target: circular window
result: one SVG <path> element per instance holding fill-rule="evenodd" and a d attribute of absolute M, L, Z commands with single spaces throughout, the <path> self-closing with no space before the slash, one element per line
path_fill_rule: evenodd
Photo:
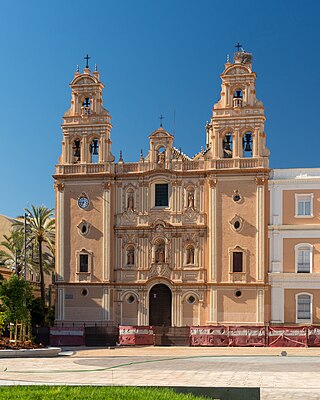
<path fill-rule="evenodd" d="M 83 296 L 87 296 L 88 294 L 88 290 L 84 288 L 84 289 L 81 290 L 81 295 Z"/>
<path fill-rule="evenodd" d="M 234 227 L 236 230 L 240 229 L 241 226 L 240 221 L 239 222 L 238 220 L 234 222 Z"/>
<path fill-rule="evenodd" d="M 87 232 L 87 226 L 85 225 L 83 225 L 81 229 L 82 234 L 86 234 Z"/>
<path fill-rule="evenodd" d="M 242 296 L 242 294 L 241 290 L 236 290 L 235 292 L 235 296 L 238 298 Z"/>
<path fill-rule="evenodd" d="M 233 195 L 232 198 L 234 202 L 240 202 L 241 200 L 241 196 L 238 191 L 239 190 L 235 190 Z"/>
<path fill-rule="evenodd" d="M 130 304 L 131 304 L 135 301 L 135 297 L 133 295 L 129 295 L 127 298 L 127 302 Z"/>
<path fill-rule="evenodd" d="M 190 304 L 194 304 L 196 300 L 196 298 L 192 295 L 190 295 L 187 300 L 188 303 Z"/>

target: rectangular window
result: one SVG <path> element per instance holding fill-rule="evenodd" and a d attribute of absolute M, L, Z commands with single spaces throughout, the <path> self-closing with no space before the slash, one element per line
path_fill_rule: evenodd
<path fill-rule="evenodd" d="M 233 272 L 243 272 L 243 252 L 233 252 Z"/>
<path fill-rule="evenodd" d="M 297 313 L 297 319 L 300 320 L 311 320 L 311 300 L 310 296 L 306 295 L 300 295 L 298 296 Z"/>
<path fill-rule="evenodd" d="M 88 272 L 88 255 L 86 254 L 80 254 L 80 267 L 79 272 Z"/>
<path fill-rule="evenodd" d="M 313 212 L 312 205 L 313 196 L 312 194 L 300 195 L 302 194 L 297 194 L 295 195 L 296 203 L 296 216 L 300 217 L 307 216 L 312 216 Z"/>
<path fill-rule="evenodd" d="M 162 206 L 163 207 L 167 207 L 169 206 L 168 195 L 168 184 L 155 184 L 155 206 L 158 207 Z"/>

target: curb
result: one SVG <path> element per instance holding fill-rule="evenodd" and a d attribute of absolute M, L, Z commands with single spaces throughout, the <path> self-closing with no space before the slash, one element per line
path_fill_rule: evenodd
<path fill-rule="evenodd" d="M 47 348 L 34 349 L 30 349 L 10 350 L 11 349 L 5 350 L 0 350 L 0 359 L 3 358 L 23 358 L 44 357 L 56 357 L 61 352 L 61 348 L 57 347 L 49 347 Z"/>

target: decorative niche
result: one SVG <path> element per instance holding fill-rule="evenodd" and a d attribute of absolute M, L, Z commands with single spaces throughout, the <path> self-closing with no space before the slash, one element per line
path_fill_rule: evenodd
<path fill-rule="evenodd" d="M 77 226 L 79 234 L 82 236 L 86 237 L 89 233 L 91 224 L 87 222 L 87 221 L 83 219 Z"/>

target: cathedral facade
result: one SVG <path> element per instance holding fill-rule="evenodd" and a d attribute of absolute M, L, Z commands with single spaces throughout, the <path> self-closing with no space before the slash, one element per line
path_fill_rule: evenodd
<path fill-rule="evenodd" d="M 220 100 L 214 105 L 211 118 L 206 127 L 206 148 L 191 159 L 173 145 L 173 136 L 161 126 L 149 135 L 149 153 L 135 162 L 115 161 L 111 151 L 111 117 L 103 105 L 102 94 L 103 88 L 98 71 L 91 72 L 87 67 L 82 73 L 76 72 L 70 85 L 72 98 L 70 109 L 64 114 L 62 128 L 62 152 L 55 174 L 57 236 L 56 279 L 57 291 L 56 322 L 107 323 L 117 325 L 189 326 L 196 325 L 239 324 L 262 325 L 272 321 L 287 322 L 276 304 L 284 306 L 284 292 L 271 286 L 279 288 L 280 268 L 274 258 L 269 265 L 268 234 L 273 235 L 269 226 L 270 200 L 268 187 L 270 175 L 269 162 L 264 129 L 265 116 L 262 102 L 257 99 L 255 87 L 256 74 L 252 69 L 251 54 L 244 51 L 234 53 L 234 61 L 226 63 L 221 76 L 222 83 Z"/>

